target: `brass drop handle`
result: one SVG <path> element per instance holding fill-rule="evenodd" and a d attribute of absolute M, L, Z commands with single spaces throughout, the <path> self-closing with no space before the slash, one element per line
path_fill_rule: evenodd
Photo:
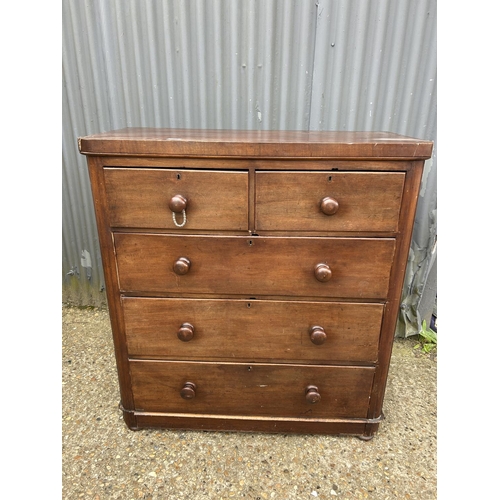
<path fill-rule="evenodd" d="M 310 330 L 310 341 L 316 345 L 321 345 L 326 341 L 327 337 L 326 333 L 323 327 L 319 326 L 313 326 Z"/>
<path fill-rule="evenodd" d="M 186 209 L 187 205 L 187 200 L 184 196 L 180 195 L 175 195 L 170 200 L 168 205 L 171 211 L 177 213 L 182 213 L 182 211 Z"/>
<path fill-rule="evenodd" d="M 184 399 L 188 400 L 193 399 L 196 395 L 196 388 L 197 390 L 196 384 L 195 384 L 191 382 L 185 382 L 184 386 L 183 387 L 180 392 L 181 397 Z"/>
<path fill-rule="evenodd" d="M 318 387 L 313 385 L 311 385 L 306 388 L 306 393 L 305 397 L 307 402 L 311 404 L 313 404 L 317 403 L 321 400 L 321 396 L 319 392 Z"/>
<path fill-rule="evenodd" d="M 194 335 L 194 326 L 189 323 L 183 323 L 179 329 L 177 333 L 178 338 L 182 341 L 185 342 L 191 341 Z"/>
<path fill-rule="evenodd" d="M 330 280 L 332 276 L 332 271 L 330 267 L 326 264 L 324 263 L 320 263 L 315 266 L 315 268 L 314 273 L 317 280 L 321 282 L 326 282 Z"/>
<path fill-rule="evenodd" d="M 191 263 L 189 259 L 185 257 L 181 257 L 177 259 L 178 260 L 174 263 L 173 268 L 174 272 L 178 275 L 183 275 L 187 274 L 190 269 Z"/>
<path fill-rule="evenodd" d="M 320 207 L 322 212 L 326 215 L 333 215 L 337 212 L 339 208 L 339 204 L 338 201 L 331 197 L 326 197 L 321 200 Z"/>
<path fill-rule="evenodd" d="M 186 210 L 187 204 L 187 200 L 184 196 L 180 195 L 173 196 L 169 202 L 169 207 L 172 213 L 172 219 L 175 226 L 180 228 L 185 226 L 187 222 Z M 182 213 L 183 220 L 179 223 L 176 218 L 176 213 Z"/>

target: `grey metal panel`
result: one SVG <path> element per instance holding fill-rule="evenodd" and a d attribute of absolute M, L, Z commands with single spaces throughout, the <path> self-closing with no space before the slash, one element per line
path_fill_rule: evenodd
<path fill-rule="evenodd" d="M 316 11 L 314 2 L 286 2 L 193 1 L 150 2 L 138 1 L 121 2 L 105 1 L 93 2 L 91 12 L 83 8 L 81 2 L 67 1 L 71 10 L 84 11 L 72 14 L 69 19 L 92 24 L 87 41 L 76 36 L 75 45 L 86 45 L 71 73 L 79 78 L 83 76 L 99 91 L 93 100 L 112 128 L 143 125 L 212 128 L 286 128 L 307 129 L 310 109 Z M 64 22 L 65 29 L 77 29 L 72 23 Z"/>
<path fill-rule="evenodd" d="M 319 2 L 314 71 L 313 98 L 311 108 L 311 129 L 344 130 L 385 130 L 429 139 L 435 130 L 436 98 L 436 0 L 425 1 L 339 0 L 334 2 Z"/>
<path fill-rule="evenodd" d="M 436 1 L 424 0 L 253 0 L 128 0 L 63 0 L 63 299 L 81 304 L 103 305 L 103 276 L 85 159 L 77 151 L 76 137 L 127 126 L 312 130 L 384 130 L 435 140 L 436 132 Z M 418 210 L 413 249 L 419 260 L 428 260 L 436 230 L 431 215 L 435 209 L 436 155 L 428 165 Z M 406 292 L 411 298 L 409 307 L 415 308 L 425 290 L 425 273 L 411 264 L 407 283 L 420 286 L 418 294 L 408 284 Z M 80 276 L 66 276 L 76 265 Z M 91 258 L 91 279 L 87 279 L 89 261 L 85 250 Z"/>

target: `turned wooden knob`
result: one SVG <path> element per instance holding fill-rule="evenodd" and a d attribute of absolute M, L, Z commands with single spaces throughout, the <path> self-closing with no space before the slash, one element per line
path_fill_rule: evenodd
<path fill-rule="evenodd" d="M 310 338 L 313 344 L 320 345 L 322 344 L 326 341 L 327 337 L 323 327 L 319 326 L 313 326 L 310 330 Z"/>
<path fill-rule="evenodd" d="M 182 213 L 182 211 L 186 209 L 187 203 L 187 199 L 181 195 L 175 195 L 170 200 L 168 205 L 171 211 L 174 212 L 178 213 Z"/>
<path fill-rule="evenodd" d="M 321 399 L 321 395 L 319 394 L 318 387 L 316 386 L 311 385 L 306 388 L 306 393 L 305 397 L 307 402 L 311 404 L 313 404 L 318 403 Z"/>
<path fill-rule="evenodd" d="M 178 338 L 182 341 L 185 342 L 191 341 L 194 335 L 194 328 L 191 324 L 187 323 L 183 323 L 179 329 L 177 333 Z"/>
<path fill-rule="evenodd" d="M 184 399 L 188 400 L 193 399 L 196 395 L 196 384 L 195 384 L 191 382 L 186 382 L 180 392 L 181 397 Z"/>
<path fill-rule="evenodd" d="M 322 263 L 316 265 L 314 272 L 316 279 L 321 282 L 326 282 L 330 280 L 332 276 L 332 272 L 330 267 L 326 264 Z"/>
<path fill-rule="evenodd" d="M 322 212 L 326 215 L 332 215 L 336 213 L 338 211 L 339 205 L 338 201 L 331 197 L 326 197 L 321 200 L 320 207 Z"/>
<path fill-rule="evenodd" d="M 191 263 L 189 259 L 184 257 L 181 257 L 174 263 L 173 268 L 174 272 L 179 275 L 183 275 L 187 274 L 190 268 Z"/>

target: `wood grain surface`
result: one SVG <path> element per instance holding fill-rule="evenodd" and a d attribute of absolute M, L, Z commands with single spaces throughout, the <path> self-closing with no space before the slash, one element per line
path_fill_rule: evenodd
<path fill-rule="evenodd" d="M 123 292 L 161 292 L 219 294 L 235 294 L 249 297 L 258 295 L 309 296 L 382 299 L 386 297 L 395 245 L 395 239 L 341 238 L 305 238 L 154 235 L 150 234 L 114 233 L 120 288 Z M 315 277 L 314 270 L 317 263 L 326 263 L 332 270 L 332 279 L 321 284 Z M 173 265 L 181 257 L 186 257 L 191 263 L 190 270 L 182 277 L 173 272 Z"/>
<path fill-rule="evenodd" d="M 292 361 L 328 364 L 355 362 L 375 363 L 377 359 L 379 334 L 384 307 L 380 304 L 365 304 L 295 301 L 199 299 L 185 299 L 123 298 L 123 305 L 127 343 L 130 356 L 171 359 L 198 360 L 216 359 L 220 360 L 269 361 L 284 363 Z M 321 326 L 326 334 L 326 341 L 321 345 L 315 345 L 310 338 L 310 329 L 317 325 Z M 179 340 L 177 333 L 183 323 L 190 323 L 194 328 L 193 338 L 187 342 Z"/>
<path fill-rule="evenodd" d="M 333 158 L 407 158 L 412 159 L 429 158 L 432 148 L 432 142 L 403 136 L 388 132 L 306 131 L 211 130 L 148 128 L 126 128 L 119 130 L 79 138 L 78 143 L 81 154 L 105 155 L 162 156 L 243 157 L 261 157 L 284 158 L 288 157 Z"/>
<path fill-rule="evenodd" d="M 187 199 L 185 230 L 244 230 L 248 228 L 248 176 L 247 172 L 185 170 L 177 169 L 164 169 L 104 168 L 105 183 L 108 200 L 111 226 L 135 228 L 159 228 L 176 229 L 168 202 L 178 194 Z M 183 221 L 182 215 L 178 214 L 177 218 L 178 224 Z"/>
<path fill-rule="evenodd" d="M 264 230 L 269 231 L 279 230 L 300 231 L 398 231 L 399 211 L 405 177 L 405 173 L 382 173 L 374 172 L 352 173 L 328 172 L 268 172 L 256 172 L 256 231 Z M 320 201 L 326 197 L 331 197 L 338 202 L 339 207 L 334 215 L 325 215 L 320 208 Z"/>
<path fill-rule="evenodd" d="M 338 417 L 365 418 L 374 371 L 371 367 L 338 367 L 260 364 L 175 362 L 163 361 L 146 361 L 130 360 L 134 399 L 137 411 L 154 411 L 207 414 L 250 415 L 292 417 L 333 418 Z M 306 387 L 311 384 L 317 385 L 322 400 L 315 404 L 307 403 L 305 396 Z M 187 380 L 196 384 L 196 396 L 190 400 L 183 399 L 179 393 Z"/>

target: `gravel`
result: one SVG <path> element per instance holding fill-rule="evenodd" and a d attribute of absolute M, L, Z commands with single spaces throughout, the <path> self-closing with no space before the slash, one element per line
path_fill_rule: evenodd
<path fill-rule="evenodd" d="M 373 440 L 366 442 L 354 437 L 154 430 L 130 431 L 124 423 L 118 406 L 119 392 L 108 311 L 63 307 L 62 352 L 62 420 L 62 498 L 102 500 L 115 499 L 219 499 L 240 498 L 257 500 L 327 498 L 334 499 L 437 499 L 436 375 L 437 356 L 423 354 L 414 349 L 416 340 L 395 339 L 384 407 L 385 418 Z"/>

